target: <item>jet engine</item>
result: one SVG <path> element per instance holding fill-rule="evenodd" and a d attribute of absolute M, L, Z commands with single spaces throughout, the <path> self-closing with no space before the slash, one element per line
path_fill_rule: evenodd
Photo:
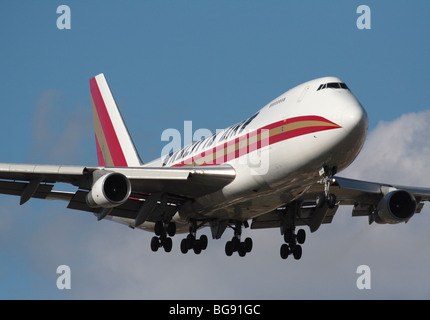
<path fill-rule="evenodd" d="M 417 204 L 416 200 L 414 196 L 408 192 L 403 190 L 394 190 L 385 195 L 380 201 L 378 205 L 374 220 L 376 223 L 385 224 L 394 224 L 408 221 L 414 214 L 416 212 Z"/>
<path fill-rule="evenodd" d="M 89 207 L 94 208 L 112 208 L 118 206 L 122 204 L 127 200 L 130 195 L 131 191 L 131 184 L 128 178 L 122 174 L 115 172 L 109 172 L 104 174 L 97 178 L 93 184 L 92 188 L 88 194 L 87 193 L 86 201 Z"/>

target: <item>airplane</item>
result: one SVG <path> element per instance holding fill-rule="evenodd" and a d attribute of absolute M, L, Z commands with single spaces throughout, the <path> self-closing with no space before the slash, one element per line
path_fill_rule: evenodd
<path fill-rule="evenodd" d="M 155 233 L 150 242 L 150 249 L 155 252 L 161 248 L 166 252 L 172 251 L 172 238 L 178 233 L 187 234 L 180 242 L 180 251 L 184 254 L 192 250 L 197 255 L 208 247 L 207 235 L 196 236 L 202 227 L 209 227 L 213 239 L 220 239 L 228 228 L 233 229 L 233 237 L 224 245 L 227 257 L 236 252 L 242 257 L 251 252 L 253 245 L 252 238 L 242 239 L 242 228 L 260 229 L 265 228 L 278 228 L 284 239 L 279 251 L 282 259 L 286 259 L 291 255 L 298 261 L 302 256 L 302 246 L 306 239 L 306 231 L 302 227 L 307 226 L 312 234 L 323 224 L 331 223 L 340 205 L 352 206 L 352 216 L 368 216 L 369 223 L 392 224 L 407 222 L 417 213 L 421 212 L 425 201 L 430 201 L 430 188 L 412 187 L 350 179 L 336 175 L 352 163 L 364 145 L 368 127 L 368 114 L 345 83 L 337 77 L 325 77 L 309 81 L 293 88 L 271 101 L 249 118 L 201 139 L 148 163 L 143 163 L 118 108 L 104 74 L 100 74 L 90 79 L 90 87 L 98 166 L 41 165 L 0 163 L 0 193 L 19 196 L 21 206 L 32 198 L 67 201 L 69 208 L 93 213 L 99 220 L 110 220 Z M 65 191 L 53 189 L 57 182 L 75 186 L 76 191 Z"/>

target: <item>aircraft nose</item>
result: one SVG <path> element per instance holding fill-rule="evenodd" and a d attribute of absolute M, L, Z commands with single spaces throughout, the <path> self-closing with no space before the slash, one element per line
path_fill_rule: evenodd
<path fill-rule="evenodd" d="M 368 123 L 368 118 L 367 114 L 365 110 L 358 101 L 355 101 L 347 104 L 349 105 L 345 107 L 343 114 L 343 127 L 348 130 L 354 131 L 358 131 L 358 132 L 364 135 L 367 133 Z"/>

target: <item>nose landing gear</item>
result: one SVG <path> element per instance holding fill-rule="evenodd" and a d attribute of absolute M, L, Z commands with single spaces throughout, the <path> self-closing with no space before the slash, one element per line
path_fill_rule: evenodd
<path fill-rule="evenodd" d="M 331 185 L 333 181 L 333 177 L 336 173 L 338 168 L 334 167 L 330 168 L 326 166 L 323 166 L 319 171 L 319 175 L 322 177 L 319 183 L 324 185 L 324 193 L 321 193 L 317 195 L 316 200 L 316 207 L 318 208 L 322 208 L 326 202 L 329 209 L 333 209 L 336 205 L 337 200 L 335 195 L 329 192 L 330 188 L 330 184 Z"/>

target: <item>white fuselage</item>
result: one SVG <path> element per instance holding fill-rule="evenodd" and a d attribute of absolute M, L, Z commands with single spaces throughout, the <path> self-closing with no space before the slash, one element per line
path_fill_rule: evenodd
<path fill-rule="evenodd" d="M 347 167 L 356 157 L 364 144 L 368 124 L 366 112 L 355 97 L 339 78 L 326 77 L 304 83 L 286 92 L 265 106 L 253 117 L 214 135 L 186 147 L 170 156 L 158 159 L 145 166 L 163 166 L 230 165 L 236 170 L 236 178 L 221 190 L 197 199 L 193 202 L 184 205 L 174 219 L 178 224 L 185 223 L 189 218 L 206 219 L 220 219 L 244 221 L 276 209 L 292 201 L 302 193 L 305 189 L 319 180 L 319 169 L 324 166 L 336 167 L 338 172 Z M 141 228 L 152 231 L 153 223 L 144 223 Z"/>

